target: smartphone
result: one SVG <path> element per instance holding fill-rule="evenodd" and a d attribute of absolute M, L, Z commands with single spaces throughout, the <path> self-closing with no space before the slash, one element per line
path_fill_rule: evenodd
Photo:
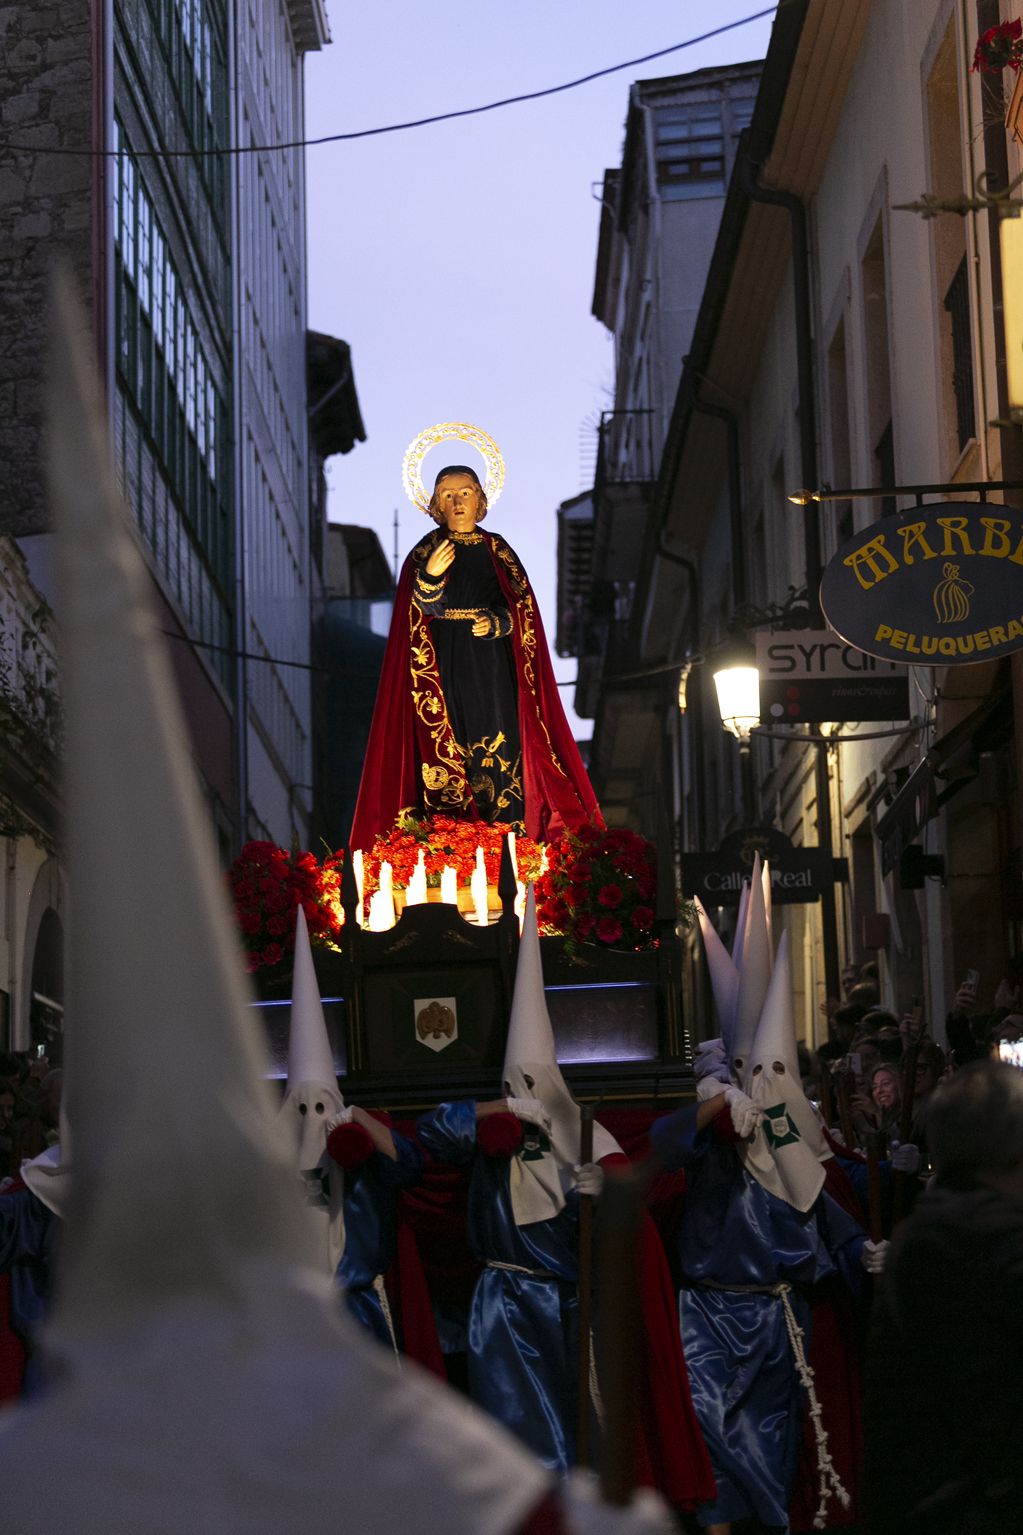
<path fill-rule="evenodd" d="M 963 984 L 971 989 L 975 994 L 978 992 L 980 976 L 979 970 L 973 969 L 969 969 L 966 973 L 965 979 Z"/>
<path fill-rule="evenodd" d="M 999 1045 L 999 1059 L 1023 1070 L 1023 1040 L 1017 1041 L 1000 1040 Z"/>
<path fill-rule="evenodd" d="M 849 1053 L 847 1057 L 848 1069 L 857 1077 L 862 1074 L 862 1057 L 859 1051 Z"/>

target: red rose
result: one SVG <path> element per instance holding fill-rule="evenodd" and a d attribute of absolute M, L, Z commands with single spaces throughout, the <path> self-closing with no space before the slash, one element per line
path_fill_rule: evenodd
<path fill-rule="evenodd" d="M 284 949 L 280 944 L 274 943 L 270 943 L 264 949 L 262 955 L 262 963 L 268 967 L 273 967 L 280 963 L 284 956 Z"/>
<path fill-rule="evenodd" d="M 574 935 L 581 941 L 585 941 L 590 936 L 596 923 L 596 919 L 592 913 L 583 912 L 576 918 L 574 926 Z"/>
<path fill-rule="evenodd" d="M 648 932 L 652 927 L 655 913 L 647 906 L 637 906 L 632 914 L 631 920 L 633 925 L 641 932 Z"/>
<path fill-rule="evenodd" d="M 608 944 L 614 944 L 621 939 L 623 930 L 620 921 L 614 916 L 605 916 L 599 920 L 596 926 L 596 934 L 599 941 Z"/>
<path fill-rule="evenodd" d="M 238 922 L 244 934 L 252 936 L 260 931 L 262 924 L 262 918 L 258 910 L 244 909 L 238 911 Z"/>
<path fill-rule="evenodd" d="M 283 937 L 287 935 L 291 927 L 290 917 L 283 913 L 277 913 L 268 917 L 266 923 L 266 929 L 269 934 L 275 937 Z M 258 928 L 251 930 L 258 932 Z"/>
<path fill-rule="evenodd" d="M 600 888 L 598 895 L 598 901 L 601 906 L 610 910 L 616 909 L 621 903 L 623 899 L 623 892 L 620 886 L 616 884 L 606 884 Z"/>

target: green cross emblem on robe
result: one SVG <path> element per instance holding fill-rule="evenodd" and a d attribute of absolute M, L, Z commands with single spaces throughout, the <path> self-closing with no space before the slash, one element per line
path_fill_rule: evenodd
<path fill-rule="evenodd" d="M 764 1110 L 763 1128 L 769 1145 L 774 1148 L 797 1143 L 801 1140 L 800 1134 L 785 1105 L 775 1105 Z"/>

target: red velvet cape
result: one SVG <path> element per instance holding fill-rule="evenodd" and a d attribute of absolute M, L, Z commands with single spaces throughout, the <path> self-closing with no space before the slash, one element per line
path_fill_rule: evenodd
<path fill-rule="evenodd" d="M 430 814 L 429 794 L 424 805 L 424 768 L 433 769 L 450 783 L 454 753 L 438 749 L 437 722 L 447 717 L 431 634 L 432 622 L 414 601 L 413 582 L 416 569 L 415 550 L 406 559 L 399 580 L 349 844 L 351 848 L 369 849 L 377 836 L 390 830 L 401 810 L 421 806 Z M 526 835 L 546 842 L 593 819 L 603 826 L 599 808 L 563 710 L 535 597 L 519 560 L 502 537 L 481 530 L 511 617 L 518 696 L 518 716 L 522 750 Z M 465 783 L 463 809 L 438 803 L 433 809 L 478 820 L 471 794 Z M 450 726 L 441 739 L 450 741 Z"/>

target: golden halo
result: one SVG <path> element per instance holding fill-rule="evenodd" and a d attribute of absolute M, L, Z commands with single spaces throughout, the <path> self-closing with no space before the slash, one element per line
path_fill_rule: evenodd
<path fill-rule="evenodd" d="M 493 506 L 503 490 L 505 471 L 503 458 L 494 440 L 481 429 L 466 423 L 447 422 L 435 425 L 422 431 L 409 446 L 404 456 L 402 472 L 403 486 L 410 500 L 424 512 L 428 512 L 431 498 L 424 485 L 421 472 L 424 459 L 431 449 L 445 441 L 456 440 L 468 443 L 480 453 L 486 463 L 486 478 L 483 486 L 489 508 Z"/>

